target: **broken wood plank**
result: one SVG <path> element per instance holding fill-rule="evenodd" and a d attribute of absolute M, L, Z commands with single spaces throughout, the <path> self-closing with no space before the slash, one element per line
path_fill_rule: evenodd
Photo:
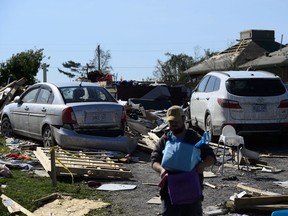
<path fill-rule="evenodd" d="M 35 216 L 35 214 L 34 214 L 10 198 L 3 194 L 1 196 L 3 204 L 5 205 L 10 213 L 15 213 L 20 211 L 28 216 Z"/>
<path fill-rule="evenodd" d="M 204 182 L 203 184 L 210 187 L 214 189 L 217 188 L 216 186 L 207 182 Z"/>
<path fill-rule="evenodd" d="M 142 144 L 138 142 L 137 147 L 138 148 L 143 151 L 149 153 L 151 153 L 153 151 L 153 147 L 152 149 L 151 147 L 144 144 Z"/>
<path fill-rule="evenodd" d="M 53 201 L 62 196 L 58 193 L 53 193 L 49 195 L 35 200 L 34 199 L 33 203 L 42 203 L 40 204 L 51 202 L 49 201 Z"/>
<path fill-rule="evenodd" d="M 12 100 L 15 96 L 15 95 L 19 89 L 19 88 L 23 86 L 27 80 L 24 76 L 23 78 L 20 79 L 12 82 L 12 83 L 9 84 L 5 87 L 0 90 L 0 92 L 4 90 L 9 87 L 10 88 L 11 86 L 11 89 L 7 94 L 5 98 L 1 104 L 0 106 L 0 110 L 2 110 L 4 106 L 12 101 Z"/>
<path fill-rule="evenodd" d="M 82 176 L 102 178 L 123 178 L 127 179 L 132 177 L 131 171 L 125 168 L 122 163 L 115 163 L 113 160 L 109 161 L 109 157 L 106 155 L 102 155 L 106 160 L 103 161 L 87 159 L 84 154 L 82 159 L 78 157 L 72 157 L 69 151 L 63 151 L 59 149 L 55 151 L 56 159 L 56 175 L 61 176 L 69 175 L 78 176 Z M 44 168 L 48 173 L 51 172 L 50 153 L 45 148 L 37 147 L 36 151 L 32 151 L 41 163 Z M 57 157 L 59 152 L 61 153 L 60 159 Z M 65 159 L 65 153 L 67 157 Z"/>
<path fill-rule="evenodd" d="M 259 157 L 266 158 L 288 158 L 288 155 L 280 155 L 266 154 L 260 154 Z"/>
<path fill-rule="evenodd" d="M 249 197 L 244 197 L 238 198 L 236 197 L 234 201 L 234 204 L 239 206 L 256 205 L 260 205 L 277 204 L 282 204 L 280 203 L 288 204 L 288 195 L 271 195 L 269 196 Z"/>
<path fill-rule="evenodd" d="M 153 139 L 153 140 L 156 144 L 158 142 L 160 138 L 154 133 L 150 132 L 148 132 L 149 137 L 152 139 Z"/>
<path fill-rule="evenodd" d="M 235 198 L 234 203 L 234 207 L 236 210 L 247 211 L 260 211 L 269 211 L 271 212 L 275 210 L 282 209 L 288 209 L 288 196 L 286 195 L 279 195 L 277 196 L 267 196 L 253 197 L 249 197 Z"/>
<path fill-rule="evenodd" d="M 253 207 L 253 211 L 254 210 L 268 211 L 271 212 L 277 210 L 287 210 L 288 208 L 288 204 L 275 204 L 271 205 L 255 205 L 250 207 Z"/>
<path fill-rule="evenodd" d="M 150 139 L 152 138 L 146 135 L 143 135 L 141 140 L 138 141 L 140 142 L 147 145 L 148 146 L 152 149 L 153 149 L 156 143 L 153 139 Z"/>
<path fill-rule="evenodd" d="M 271 196 L 280 195 L 280 194 L 272 192 L 266 191 L 265 191 L 258 189 L 247 186 L 240 183 L 236 185 L 238 186 L 237 187 L 242 189 L 245 190 L 250 191 L 250 192 L 258 194 L 263 195 Z"/>

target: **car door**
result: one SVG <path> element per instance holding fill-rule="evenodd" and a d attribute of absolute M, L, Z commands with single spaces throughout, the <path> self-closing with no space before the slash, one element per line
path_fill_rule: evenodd
<path fill-rule="evenodd" d="M 13 125 L 13 130 L 17 133 L 21 134 L 25 136 L 29 136 L 29 122 L 30 108 L 31 106 L 34 102 L 36 98 L 39 88 L 32 88 L 34 89 L 30 89 L 21 96 L 20 100 L 15 108 L 11 113 Z"/>
<path fill-rule="evenodd" d="M 205 93 L 205 90 L 208 82 L 210 78 L 210 76 L 205 76 L 199 83 L 195 90 L 192 93 L 190 101 L 190 113 L 191 117 L 192 125 L 197 125 L 201 128 L 203 129 L 204 127 L 204 120 L 207 100 L 206 97 L 207 97 L 207 93 Z"/>
<path fill-rule="evenodd" d="M 42 127 L 43 123 L 47 117 L 49 110 L 51 106 L 50 105 L 52 102 L 53 97 L 52 90 L 47 86 L 42 86 L 39 90 L 39 92 L 35 101 L 35 103 L 31 104 L 30 108 L 29 123 L 29 133 L 34 137 L 40 139 L 42 136 Z"/>

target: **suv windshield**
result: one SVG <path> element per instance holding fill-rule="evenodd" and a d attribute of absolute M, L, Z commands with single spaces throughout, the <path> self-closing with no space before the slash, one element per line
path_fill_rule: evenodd
<path fill-rule="evenodd" d="M 286 90 L 282 83 L 280 79 L 260 79 L 251 78 L 249 79 L 230 79 L 226 81 L 226 87 L 228 92 L 235 95 L 240 96 L 275 96 L 284 94 Z"/>

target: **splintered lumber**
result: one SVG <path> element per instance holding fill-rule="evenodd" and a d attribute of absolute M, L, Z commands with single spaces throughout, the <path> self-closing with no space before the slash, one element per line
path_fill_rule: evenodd
<path fill-rule="evenodd" d="M 235 209 L 238 210 L 254 210 L 273 211 L 279 209 L 288 209 L 288 195 L 275 195 L 273 196 L 267 196 L 253 197 L 249 197 L 235 198 L 234 203 Z"/>
<path fill-rule="evenodd" d="M 7 94 L 3 101 L 0 101 L 0 110 L 2 110 L 4 106 L 12 101 L 12 99 L 17 95 L 15 95 L 20 88 L 23 87 L 23 86 L 27 80 L 24 76 L 23 78 L 22 78 L 18 80 L 14 81 L 6 86 L 4 88 L 0 89 L 0 93 L 1 92 L 8 88 L 12 88 L 11 89 Z"/>
<path fill-rule="evenodd" d="M 69 175 L 73 174 L 73 176 L 84 176 L 98 178 L 131 178 L 132 174 L 130 170 L 126 169 L 123 164 L 114 162 L 107 154 L 103 153 L 97 153 L 96 151 L 94 155 L 91 154 L 87 155 L 83 152 L 79 152 L 77 153 L 64 150 L 59 148 L 55 150 L 56 170 L 56 176 L 62 176 Z M 37 147 L 36 151 L 33 152 L 38 159 L 41 163 L 44 168 L 48 173 L 51 172 L 50 149 L 48 148 Z"/>
<path fill-rule="evenodd" d="M 28 216 L 35 216 L 35 214 L 34 214 L 10 198 L 3 194 L 1 195 L 2 201 L 2 202 L 9 212 L 10 214 L 15 213 L 20 211 Z"/>
<path fill-rule="evenodd" d="M 204 182 L 203 184 L 210 187 L 214 189 L 217 188 L 216 186 L 207 182 Z"/>
<path fill-rule="evenodd" d="M 267 154 L 260 154 L 259 157 L 266 158 L 288 158 L 288 155 L 281 155 Z"/>
<path fill-rule="evenodd" d="M 249 191 L 253 193 L 256 193 L 262 195 L 271 196 L 280 195 L 280 194 L 272 192 L 260 190 L 260 189 L 253 188 L 242 184 L 237 184 L 237 187 L 242 189 L 245 190 Z"/>
<path fill-rule="evenodd" d="M 158 142 L 160 138 L 154 133 L 150 132 L 148 132 L 149 137 L 154 140 L 155 144 L 156 143 Z"/>
<path fill-rule="evenodd" d="M 49 195 L 33 201 L 33 203 L 47 203 L 55 200 L 60 197 L 62 196 L 58 193 L 53 193 Z"/>
<path fill-rule="evenodd" d="M 158 135 L 152 136 L 154 135 L 150 136 L 153 133 L 150 133 L 150 135 L 142 135 L 142 139 L 139 140 L 137 145 L 139 146 L 137 147 L 144 151 L 150 153 L 152 152 L 154 148 L 156 143 L 155 139 L 157 139 L 157 137 L 154 137 Z"/>
<path fill-rule="evenodd" d="M 137 147 L 139 149 L 147 153 L 151 153 L 153 150 L 152 148 L 146 145 L 141 143 L 142 142 L 138 142 Z"/>

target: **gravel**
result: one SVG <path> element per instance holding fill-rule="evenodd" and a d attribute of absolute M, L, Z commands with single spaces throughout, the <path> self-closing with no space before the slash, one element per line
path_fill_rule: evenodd
<path fill-rule="evenodd" d="M 213 172 L 218 176 L 211 178 L 206 178 L 203 180 L 217 187 L 214 189 L 208 186 L 204 186 L 204 196 L 203 207 L 204 211 L 211 206 L 219 206 L 224 210 L 224 206 L 232 195 L 241 193 L 244 190 L 237 187 L 239 183 L 247 184 L 247 186 L 261 190 L 273 192 L 281 194 L 288 194 L 288 189 L 275 184 L 274 182 L 281 181 L 287 181 L 288 177 L 288 173 L 286 170 L 288 154 L 288 146 L 285 139 L 283 140 L 277 139 L 277 137 L 266 136 L 264 137 L 254 137 L 245 139 L 245 144 L 247 149 L 266 155 L 271 154 L 271 157 L 260 157 L 260 160 L 267 163 L 267 165 L 282 170 L 280 173 L 270 173 L 258 171 L 256 172 L 249 172 L 229 167 L 225 167 L 223 177 L 219 171 L 220 166 L 216 164 L 213 168 Z M 148 201 L 159 194 L 159 189 L 157 185 L 160 179 L 159 174 L 154 171 L 151 167 L 150 157 L 150 153 L 140 150 L 136 150 L 131 156 L 139 160 L 139 162 L 133 162 L 125 164 L 125 167 L 131 170 L 133 178 L 126 180 L 112 180 L 102 181 L 102 183 L 112 183 L 136 185 L 136 188 L 132 190 L 112 191 L 102 191 L 101 193 L 107 194 L 108 199 L 111 204 L 107 209 L 107 215 L 116 216 L 122 215 L 129 216 L 153 216 L 161 214 L 161 204 L 147 204 Z M 230 209 L 221 215 L 241 215 L 258 216 L 271 215 L 271 212 L 257 213 L 253 212 L 234 212 Z M 232 164 L 232 161 L 227 161 L 226 164 Z"/>
<path fill-rule="evenodd" d="M 268 166 L 274 167 L 283 171 L 279 173 L 270 173 L 258 171 L 254 172 L 250 172 L 239 170 L 236 168 L 225 167 L 223 176 L 218 171 L 220 167 L 216 165 L 213 168 L 213 172 L 218 176 L 211 178 L 205 178 L 204 182 L 208 182 L 217 187 L 214 189 L 208 186 L 204 186 L 204 196 L 203 207 L 204 211 L 208 206 L 224 206 L 232 195 L 237 194 L 244 190 L 239 188 L 236 185 L 240 183 L 247 184 L 247 186 L 261 190 L 273 192 L 281 194 L 288 194 L 288 189 L 275 184 L 274 182 L 281 181 L 287 181 L 288 177 L 288 174 L 286 170 L 288 153 L 287 145 L 281 143 L 273 137 L 265 137 L 260 139 L 257 137 L 247 141 L 246 148 L 257 152 L 263 154 L 281 155 L 284 157 L 260 157 L 260 160 L 266 162 Z M 120 184 L 130 184 L 138 186 L 134 190 L 122 191 L 116 191 L 104 192 L 109 194 L 109 198 L 112 204 L 109 208 L 109 215 L 144 216 L 151 215 L 158 215 L 161 211 L 161 204 L 148 204 L 147 201 L 156 196 L 158 196 L 159 191 L 157 185 L 160 179 L 159 175 L 151 168 L 150 154 L 137 149 L 133 154 L 134 157 L 139 157 L 140 162 L 126 164 L 127 168 L 131 169 L 133 176 L 129 181 L 116 181 Z M 259 216 L 266 215 L 271 215 L 271 212 L 246 212 L 238 213 L 234 212 L 230 209 L 221 215 L 255 215 Z M 227 164 L 232 164 L 232 162 L 228 160 Z"/>

